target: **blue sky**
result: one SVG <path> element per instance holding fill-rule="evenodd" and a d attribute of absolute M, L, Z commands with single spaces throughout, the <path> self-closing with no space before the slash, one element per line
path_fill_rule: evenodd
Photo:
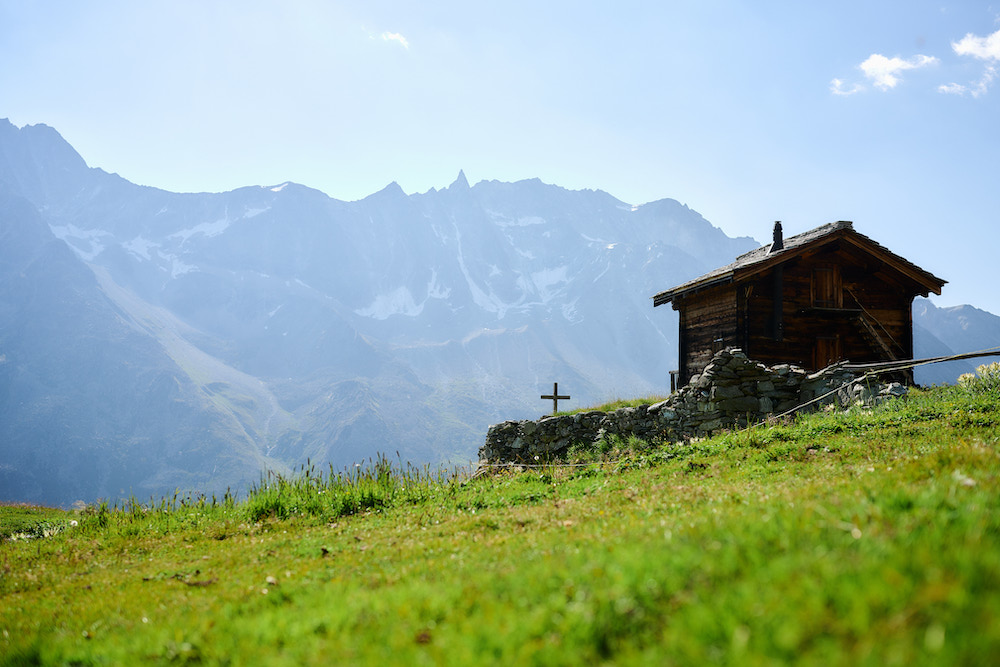
<path fill-rule="evenodd" d="M 0 0 L 0 115 L 19 126 L 43 122 L 56 128 L 89 163 L 138 183 L 178 191 L 222 191 L 242 186 L 297 181 L 340 199 L 359 199 L 396 180 L 408 193 L 446 187 L 462 168 L 470 181 L 534 178 L 572 189 L 599 188 L 630 204 L 670 197 L 687 204 L 728 233 L 768 240 L 773 220 L 782 220 L 787 235 L 841 219 L 948 282 L 938 305 L 970 303 L 1000 315 L 1000 84 L 1000 2 L 850 1 L 832 3 L 748 1 L 478 2 L 199 1 Z"/>

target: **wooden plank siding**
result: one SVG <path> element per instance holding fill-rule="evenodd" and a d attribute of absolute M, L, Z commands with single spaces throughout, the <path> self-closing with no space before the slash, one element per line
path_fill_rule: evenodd
<path fill-rule="evenodd" d="M 837 358 L 859 363 L 886 360 L 883 350 L 866 337 L 861 318 L 865 318 L 898 359 L 912 357 L 912 340 L 909 315 L 913 297 L 889 281 L 873 280 L 871 276 L 878 267 L 855 248 L 840 243 L 786 263 L 782 268 L 781 294 L 783 334 L 779 340 L 775 335 L 773 309 L 775 283 L 771 271 L 763 272 L 750 281 L 751 293 L 746 309 L 747 317 L 746 351 L 748 355 L 765 363 L 794 363 L 810 370 L 817 370 L 830 362 L 830 352 L 835 350 Z"/>
<path fill-rule="evenodd" d="M 913 357 L 912 302 L 916 294 L 939 293 L 944 282 L 914 266 L 853 231 L 849 223 L 835 223 L 827 236 L 810 237 L 793 252 L 759 253 L 751 261 L 741 257 L 731 266 L 706 276 L 705 280 L 658 295 L 657 305 L 670 301 L 680 315 L 680 385 L 687 384 L 693 375 L 701 371 L 717 351 L 725 347 L 740 347 L 751 357 L 768 365 L 791 363 L 813 371 L 840 360 L 861 363 L 908 359 Z M 903 379 L 912 382 L 912 373 Z"/>
<path fill-rule="evenodd" d="M 736 347 L 740 345 L 737 336 L 737 313 L 735 293 L 731 286 L 698 293 L 685 300 L 685 308 L 680 311 L 680 339 L 681 359 L 680 378 L 682 384 L 688 384 L 692 375 L 701 371 L 709 362 L 716 352 L 727 347 Z"/>

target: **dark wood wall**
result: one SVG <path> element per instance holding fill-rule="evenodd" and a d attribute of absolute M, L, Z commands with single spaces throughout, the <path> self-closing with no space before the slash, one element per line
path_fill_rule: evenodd
<path fill-rule="evenodd" d="M 913 358 L 911 300 L 924 289 L 899 272 L 850 243 L 839 240 L 742 280 L 680 297 L 673 304 L 680 313 L 680 384 L 685 384 L 704 367 L 719 348 L 730 346 L 743 348 L 750 357 L 768 364 L 791 363 L 813 371 L 842 359 L 859 363 Z"/>
<path fill-rule="evenodd" d="M 725 286 L 684 297 L 678 309 L 680 316 L 680 369 L 679 381 L 682 386 L 690 381 L 691 376 L 701 371 L 709 362 L 716 352 L 727 347 L 738 347 L 738 325 L 735 292 L 731 286 Z"/>

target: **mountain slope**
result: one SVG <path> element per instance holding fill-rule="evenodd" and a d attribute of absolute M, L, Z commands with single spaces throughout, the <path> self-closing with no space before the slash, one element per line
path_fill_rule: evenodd
<path fill-rule="evenodd" d="M 86 313 L 74 316 L 127 328 L 130 337 L 91 327 L 124 358 L 143 358 L 166 373 L 184 397 L 166 397 L 126 382 L 128 394 L 150 400 L 138 413 L 151 412 L 164 401 L 181 402 L 202 420 L 197 426 L 167 425 L 152 414 L 138 418 L 150 431 L 164 430 L 164 441 L 150 441 L 147 456 L 157 460 L 141 483 L 143 492 L 169 492 L 177 486 L 207 490 L 246 483 L 248 470 L 295 467 L 308 459 L 341 467 L 386 450 L 416 462 L 467 461 L 473 457 L 489 424 L 507 418 L 538 415 L 546 406 L 536 397 L 558 380 L 581 402 L 662 388 L 673 363 L 673 313 L 653 313 L 647 297 L 666 283 L 678 282 L 754 245 L 750 239 L 732 239 L 672 199 L 633 208 L 600 191 L 573 192 L 537 181 L 469 184 L 462 173 L 450 187 L 408 197 L 395 183 L 359 202 L 338 202 L 315 190 L 292 183 L 213 194 L 178 194 L 131 184 L 116 175 L 93 169 L 51 128 L 0 123 L 0 181 L 34 206 L 46 244 L 62 247 L 77 286 L 87 285 Z M 65 401 L 88 405 L 63 426 L 95 435 L 86 446 L 110 454 L 140 437 L 118 414 L 99 407 L 115 394 L 115 375 L 103 367 L 87 370 L 93 382 L 64 391 Z M 164 463 L 158 457 L 175 442 L 234 443 L 229 467 L 215 465 L 216 454 Z M 49 438 L 34 461 L 3 459 L 14 479 L 26 479 L 63 454 L 57 438 Z M 34 311 L 8 309 L 4 322 L 65 317 L 69 310 L 50 294 Z M 102 479 L 83 496 L 127 494 L 126 484 Z M 33 358 L 42 363 L 60 334 L 39 332 Z M 27 485 L 5 486 L 11 499 L 26 497 Z M 33 421 L 20 427 L 26 442 L 41 427 Z M 57 379 L 48 376 L 36 384 L 59 394 Z M 72 355 L 61 361 L 74 373 L 85 363 Z M 7 409 L 24 389 L 12 384 Z"/>
<path fill-rule="evenodd" d="M 633 207 L 601 191 L 571 191 L 539 181 L 469 183 L 462 172 L 448 188 L 407 196 L 395 182 L 359 202 L 342 202 L 302 185 L 249 186 L 228 192 L 179 194 L 137 185 L 88 165 L 54 129 L 0 122 L 0 179 L 8 193 L 0 229 L 36 254 L 4 247 L 6 291 L 0 309 L 4 346 L 20 345 L 21 368 L 47 368 L 32 381 L 11 375 L 1 409 L 15 416 L 22 449 L 37 449 L 31 461 L 0 451 L 9 480 L 43 477 L 46 463 L 63 458 L 66 438 L 48 434 L 54 412 L 21 415 L 22 393 L 40 402 L 48 391 L 73 409 L 59 427 L 111 461 L 142 441 L 149 470 L 97 475 L 101 481 L 78 491 L 86 499 L 120 494 L 138 483 L 144 493 L 170 493 L 175 488 L 243 488 L 264 466 L 286 471 L 310 460 L 340 468 L 387 451 L 412 462 L 467 462 L 473 458 L 491 422 L 542 415 L 549 405 L 538 397 L 557 381 L 575 405 L 666 391 L 677 357 L 677 313 L 652 307 L 650 295 L 715 268 L 759 244 L 748 238 L 731 239 L 696 212 L 670 198 Z M 954 334 L 929 323 L 917 333 L 918 356 L 925 345 L 946 349 Z M 9 499 L 19 499 L 38 486 L 2 486 Z M 51 368 L 54 360 L 72 376 L 89 380 L 63 383 Z M 160 413 L 184 406 L 183 419 L 166 418 Z M 66 472 L 60 472 L 46 489 L 55 492 Z M 103 358 L 79 342 L 103 345 Z M 970 320 L 973 330 L 989 323 Z"/>
<path fill-rule="evenodd" d="M 263 466 L 283 469 L 281 462 L 266 459 L 230 410 L 213 405 L 194 383 L 132 318 L 105 295 L 92 272 L 62 242 L 56 239 L 31 205 L 0 187 L 0 412 L 0 484 L 5 498 L 64 504 L 106 496 L 162 494 L 171 487 L 199 488 L 209 492 L 225 489 L 225 483 L 244 485 L 255 480 Z"/>
<path fill-rule="evenodd" d="M 914 345 L 917 358 L 952 355 L 991 349 L 1000 347 L 1000 317 L 968 305 L 938 308 L 929 299 L 916 299 L 913 306 L 914 328 Z M 974 372 L 979 365 L 997 360 L 988 358 L 975 360 L 964 360 L 923 366 L 916 369 L 916 381 L 921 384 L 953 384 L 961 374 Z"/>

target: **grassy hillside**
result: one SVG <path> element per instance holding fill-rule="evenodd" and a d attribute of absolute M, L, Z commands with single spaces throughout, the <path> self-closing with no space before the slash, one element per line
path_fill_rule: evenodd
<path fill-rule="evenodd" d="M 964 664 L 987 664 L 1000 652 L 1000 388 L 995 380 L 967 378 L 961 386 L 924 391 L 872 411 L 821 414 L 680 446 L 660 448 L 641 442 L 610 442 L 603 453 L 579 453 L 574 467 L 552 465 L 469 480 L 437 479 L 421 470 L 394 470 L 385 461 L 345 478 L 308 470 L 293 478 L 269 478 L 240 504 L 230 498 L 164 501 L 31 517 L 25 508 L 0 508 L 8 540 L 0 546 L 0 664 L 600 664 Z"/>

